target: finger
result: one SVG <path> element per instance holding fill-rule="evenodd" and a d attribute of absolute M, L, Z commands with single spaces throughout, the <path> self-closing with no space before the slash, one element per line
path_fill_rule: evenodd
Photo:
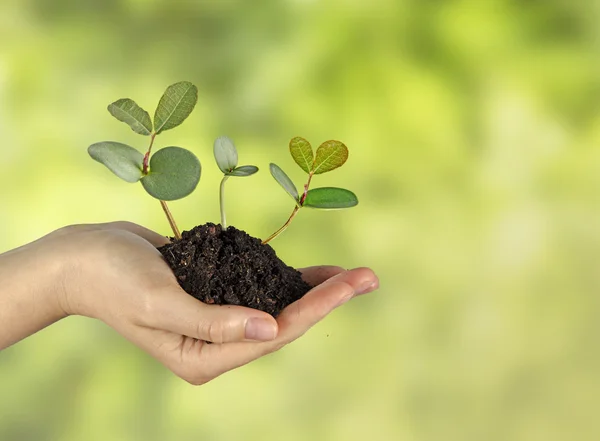
<path fill-rule="evenodd" d="M 262 356 L 279 349 L 299 337 L 338 306 L 344 303 L 365 289 L 378 283 L 376 275 L 369 268 L 359 268 L 338 274 L 326 282 L 314 288 L 301 299 L 285 308 L 278 318 L 279 330 L 277 338 L 271 341 L 258 343 L 244 342 L 219 345 L 207 345 L 202 348 L 201 355 L 190 353 L 186 362 L 203 366 L 203 372 L 208 372 L 214 376 L 248 363 Z"/>
<path fill-rule="evenodd" d="M 268 341 L 274 339 L 278 332 L 278 325 L 274 318 L 265 312 L 245 307 L 229 305 L 208 305 L 196 299 L 185 292 L 178 286 L 175 286 L 160 290 L 150 297 L 151 306 L 146 305 L 149 311 L 145 311 L 142 324 L 147 327 L 168 331 L 173 333 L 216 343 L 222 343 L 248 340 L 261 341 Z"/>
<path fill-rule="evenodd" d="M 287 342 L 293 341 L 304 333 L 333 310 L 355 296 L 366 292 L 378 283 L 377 277 L 370 268 L 358 268 L 340 273 L 324 282 L 310 291 L 306 295 L 283 310 L 278 319 L 281 332 L 280 338 L 287 339 Z"/>
<path fill-rule="evenodd" d="M 128 231 L 141 237 L 152 244 L 153 246 L 158 247 L 162 246 L 170 242 L 168 238 L 140 225 L 131 222 L 125 221 L 116 221 L 112 222 L 103 224 L 99 224 L 99 227 L 106 229 L 118 229 Z"/>
<path fill-rule="evenodd" d="M 359 282 L 356 286 L 356 291 L 355 296 L 357 296 L 371 292 L 379 288 L 379 280 L 372 270 L 368 268 L 357 268 L 346 273 L 351 274 L 357 274 L 366 272 L 371 274 L 374 278 Z M 324 286 L 330 283 L 333 283 L 339 279 L 335 276 L 322 282 L 320 285 Z"/>
<path fill-rule="evenodd" d="M 297 269 L 302 273 L 302 277 L 306 283 L 314 287 L 322 283 L 332 277 L 346 270 L 338 266 L 315 266 L 311 267 Z"/>

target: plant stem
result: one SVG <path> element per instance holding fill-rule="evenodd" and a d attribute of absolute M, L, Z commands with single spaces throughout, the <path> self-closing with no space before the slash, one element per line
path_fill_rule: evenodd
<path fill-rule="evenodd" d="M 304 192 L 300 200 L 300 205 L 302 206 L 307 196 L 308 190 L 313 176 L 313 172 L 312 171 L 309 175 L 308 181 L 307 182 L 304 186 Z"/>
<path fill-rule="evenodd" d="M 225 175 L 222 180 L 220 186 L 220 207 L 221 221 L 221 225 L 222 229 L 226 229 L 227 227 L 226 221 L 225 206 L 224 191 L 225 183 L 229 177 L 228 175 Z"/>
<path fill-rule="evenodd" d="M 262 241 L 262 245 L 266 244 L 272 240 L 284 231 L 289 225 L 300 209 L 301 207 L 297 205 L 296 205 L 292 213 L 289 218 L 281 228 L 280 228 L 274 233 L 266 239 Z"/>
<path fill-rule="evenodd" d="M 151 135 L 150 144 L 146 153 L 143 160 L 143 167 L 142 171 L 144 175 L 147 175 L 149 170 L 148 170 L 150 154 L 151 154 L 151 150 L 153 145 L 156 134 L 154 131 Z"/>
<path fill-rule="evenodd" d="M 182 238 L 181 234 L 166 202 L 162 200 L 160 200 L 161 205 L 176 239 L 180 240 Z M 144 175 L 148 175 L 149 160 L 154 141 L 156 136 L 155 131 L 151 135 L 150 143 L 147 151 L 144 157 L 143 162 L 143 167 L 142 171 Z"/>
<path fill-rule="evenodd" d="M 293 219 L 297 214 L 299 210 L 304 204 L 313 175 L 313 172 L 309 172 L 309 177 L 307 182 L 304 186 L 304 192 L 299 201 L 299 205 L 297 204 L 289 218 L 281 228 L 280 228 L 274 233 L 266 239 L 262 241 L 262 245 L 266 244 L 275 238 L 285 230 L 289 225 Z"/>
<path fill-rule="evenodd" d="M 182 238 L 181 234 L 171 213 L 165 201 L 161 200 L 160 201 L 161 205 L 168 219 L 170 225 L 174 234 L 175 238 L 179 240 Z"/>

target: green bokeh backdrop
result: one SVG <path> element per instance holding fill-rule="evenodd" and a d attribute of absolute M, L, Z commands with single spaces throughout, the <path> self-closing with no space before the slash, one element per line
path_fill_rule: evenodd
<path fill-rule="evenodd" d="M 362 202 L 353 210 L 327 213 L 303 210 L 288 231 L 272 245 L 290 265 L 330 264 L 373 267 L 381 277 L 381 291 L 343 306 L 292 346 L 198 388 L 184 383 L 102 323 L 71 317 L 0 353 L 0 441 L 249 440 L 376 440 L 539 441 L 600 439 L 600 188 L 600 3 L 596 0 L 482 1 L 365 0 L 212 1 L 110 0 L 1 0 L 0 9 L 0 253 L 68 224 L 128 219 L 167 234 L 169 229 L 158 204 L 139 185 L 124 184 L 86 156 L 87 145 L 109 138 L 144 148 L 146 140 L 109 116 L 105 105 L 127 95 L 152 112 L 166 85 L 188 79 L 199 86 L 199 104 L 181 128 L 160 135 L 157 146 L 180 145 L 195 152 L 204 164 L 200 187 L 190 198 L 170 205 L 182 228 L 218 219 L 219 170 L 212 160 L 212 140 L 222 134 L 235 139 L 241 162 L 261 166 L 259 175 L 228 181 L 228 219 L 257 237 L 266 237 L 286 219 L 292 203 L 268 174 L 268 162 L 277 162 L 298 182 L 303 174 L 286 152 L 289 139 L 300 134 L 316 145 L 329 138 L 344 140 L 351 152 L 346 167 L 315 179 L 315 184 L 345 186 L 356 192 Z"/>

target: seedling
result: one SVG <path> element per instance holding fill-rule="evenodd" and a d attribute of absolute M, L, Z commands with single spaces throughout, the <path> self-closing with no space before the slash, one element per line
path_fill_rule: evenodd
<path fill-rule="evenodd" d="M 348 158 L 348 149 L 342 142 L 331 140 L 321 144 L 315 154 L 309 142 L 302 137 L 295 137 L 290 141 L 289 148 L 294 161 L 308 174 L 308 179 L 304 187 L 303 192 L 300 196 L 297 189 L 292 181 L 282 169 L 274 163 L 270 163 L 270 171 L 273 177 L 294 200 L 295 206 L 288 220 L 274 233 L 262 242 L 264 244 L 268 243 L 284 231 L 290 224 L 301 208 L 306 207 L 325 210 L 349 208 L 358 204 L 358 199 L 354 193 L 346 189 L 334 187 L 325 187 L 310 189 L 310 185 L 314 175 L 329 172 L 342 166 Z"/>
<path fill-rule="evenodd" d="M 156 136 L 181 124 L 192 112 L 197 102 L 198 90 L 196 86 L 188 82 L 179 82 L 168 87 L 159 102 L 152 121 L 148 113 L 129 98 L 119 99 L 108 106 L 108 111 L 117 119 L 129 125 L 133 131 L 141 135 L 151 137 L 145 155 L 129 145 L 111 141 L 98 142 L 88 147 L 88 152 L 93 159 L 103 164 L 116 175 L 127 182 L 132 183 L 140 181 L 147 193 L 159 200 L 176 238 L 181 239 L 181 235 L 165 201 L 180 199 L 192 193 L 197 186 L 201 176 L 201 164 L 197 157 L 190 151 L 180 147 L 173 146 L 165 147 L 152 154 L 152 149 Z"/>
<path fill-rule="evenodd" d="M 220 204 L 221 224 L 222 228 L 226 228 L 225 200 L 224 191 L 225 183 L 230 176 L 244 177 L 252 175 L 258 171 L 258 167 L 252 165 L 238 166 L 238 154 L 235 146 L 232 140 L 225 135 L 216 139 L 214 143 L 214 156 L 219 169 L 225 174 L 220 185 Z"/>
<path fill-rule="evenodd" d="M 221 226 L 210 223 L 197 226 L 181 235 L 166 202 L 182 198 L 192 193 L 198 185 L 201 174 L 200 161 L 193 153 L 181 147 L 171 146 L 152 152 L 156 136 L 181 124 L 195 108 L 199 90 L 190 82 L 179 82 L 168 87 L 159 102 L 153 118 L 130 98 L 120 99 L 107 106 L 111 115 L 128 125 L 136 133 L 149 137 L 149 144 L 144 154 L 128 145 L 112 141 L 97 142 L 87 149 L 91 157 L 104 165 L 118 177 L 130 183 L 140 182 L 147 193 L 160 201 L 176 239 L 158 249 L 182 288 L 191 295 L 207 304 L 230 304 L 252 307 L 276 316 L 283 308 L 302 297 L 312 287 L 303 280 L 300 272 L 282 262 L 271 247 L 264 246 L 287 228 L 301 208 L 338 209 L 355 206 L 359 201 L 351 191 L 334 187 L 310 188 L 313 176 L 331 171 L 343 165 L 348 157 L 348 149 L 340 141 L 325 141 L 314 153 L 309 142 L 299 136 L 290 141 L 290 152 L 294 160 L 309 177 L 301 194 L 288 176 L 276 164 L 270 164 L 271 174 L 294 200 L 294 209 L 285 224 L 269 237 L 261 241 L 234 227 L 227 228 L 225 209 L 225 184 L 230 177 L 243 177 L 255 174 L 259 169 L 252 165 L 238 166 L 238 152 L 232 140 L 226 137 L 218 137 L 214 143 L 214 155 L 216 163 L 223 174 L 219 191 Z"/>
<path fill-rule="evenodd" d="M 119 99 L 108 106 L 108 111 L 117 119 L 129 125 L 132 130 L 141 135 L 150 137 L 149 145 L 144 155 L 129 145 L 112 141 L 97 142 L 87 149 L 93 159 L 103 164 L 118 177 L 130 183 L 140 182 L 148 194 L 159 200 L 176 238 L 181 240 L 181 234 L 166 202 L 183 198 L 193 192 L 199 183 L 201 172 L 201 163 L 191 151 L 175 146 L 164 147 L 152 155 L 152 149 L 156 136 L 181 124 L 193 111 L 198 99 L 198 88 L 189 82 L 179 82 L 168 87 L 159 102 L 152 121 L 149 114 L 130 98 Z M 342 166 L 348 158 L 348 149 L 341 141 L 329 140 L 320 145 L 315 154 L 309 142 L 299 136 L 290 141 L 289 148 L 294 161 L 309 175 L 301 196 L 292 181 L 280 167 L 271 162 L 270 170 L 273 177 L 294 200 L 295 206 L 290 216 L 283 226 L 261 243 L 266 244 L 283 232 L 290 224 L 301 208 L 306 207 L 326 210 L 347 208 L 357 205 L 358 200 L 355 194 L 348 190 L 335 187 L 310 188 L 313 176 L 331 171 Z M 255 174 L 259 169 L 252 165 L 238 166 L 238 155 L 236 147 L 230 138 L 223 136 L 214 141 L 214 157 L 219 168 L 224 174 L 221 181 L 219 197 L 220 203 L 221 225 L 224 230 L 227 226 L 225 207 L 225 184 L 230 176 L 243 177 Z"/>

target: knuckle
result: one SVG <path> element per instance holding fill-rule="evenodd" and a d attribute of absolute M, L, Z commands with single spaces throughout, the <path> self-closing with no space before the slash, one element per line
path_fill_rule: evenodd
<path fill-rule="evenodd" d="M 211 342 L 216 343 L 222 343 L 225 341 L 224 334 L 224 327 L 220 321 L 212 321 L 207 324 L 206 331 L 206 335 Z"/>

